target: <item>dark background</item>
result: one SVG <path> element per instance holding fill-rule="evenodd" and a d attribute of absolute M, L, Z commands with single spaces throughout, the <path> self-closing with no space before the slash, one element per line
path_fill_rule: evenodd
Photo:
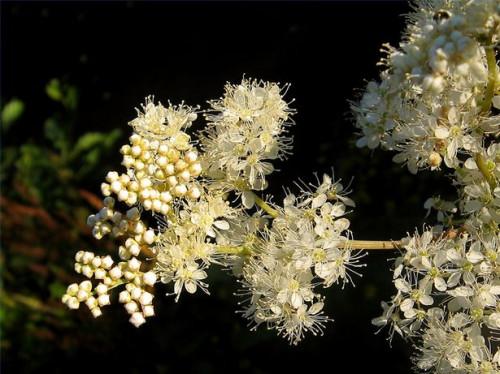
<path fill-rule="evenodd" d="M 43 142 L 43 120 L 57 108 L 44 92 L 47 82 L 55 77 L 78 88 L 80 98 L 72 131 L 76 137 L 89 131 L 109 131 L 121 127 L 123 135 L 96 172 L 78 185 L 97 194 L 108 165 L 119 169 L 119 147 L 130 133 L 127 124 L 146 95 L 155 94 L 157 99 L 196 105 L 221 96 L 226 81 L 237 82 L 244 76 L 292 84 L 287 97 L 295 99 L 294 153 L 270 179 L 271 190 L 280 201 L 282 186 L 289 186 L 298 178 L 313 180 L 312 172 L 329 172 L 333 166 L 336 177 L 351 183 L 352 195 L 358 206 L 350 216 L 355 239 L 398 239 L 422 224 L 424 218 L 423 201 L 434 193 L 440 193 L 442 176 L 423 172 L 417 177 L 392 162 L 390 152 L 357 150 L 348 103 L 367 80 L 377 77 L 381 43 L 397 44 L 404 25 L 404 15 L 410 8 L 406 2 L 254 2 L 250 3 L 86 2 L 1 2 L 1 102 L 17 97 L 27 105 L 22 119 L 2 137 L 2 146 Z M 370 253 L 361 278 L 356 278 L 356 286 L 328 288 L 326 311 L 333 319 L 322 337 L 309 336 L 297 347 L 292 347 L 269 331 L 249 332 L 245 321 L 233 311 L 237 308 L 234 283 L 228 275 L 214 270 L 211 275 L 211 295 L 183 296 L 177 305 L 172 298 L 157 294 L 157 315 L 138 330 L 129 324 L 121 306 L 105 308 L 104 316 L 94 321 L 85 308 L 77 312 L 60 311 L 56 318 L 66 322 L 46 321 L 42 311 L 23 310 L 2 324 L 2 365 L 6 372 L 119 372 L 249 372 L 253 373 L 294 372 L 300 369 L 338 373 L 407 373 L 410 369 L 410 347 L 396 336 L 390 349 L 386 330 L 375 336 L 370 320 L 380 314 L 379 302 L 393 293 L 389 260 L 393 252 Z M 56 308 L 57 298 L 43 289 L 42 283 L 23 281 L 34 266 L 49 263 L 57 250 L 57 262 L 69 272 L 76 248 L 52 249 L 50 253 L 24 266 L 13 266 L 4 258 L 4 267 L 12 277 L 4 281 L 5 292 L 24 292 Z M 3 180 L 2 195 L 7 195 L 11 180 Z M 58 210 L 47 203 L 45 210 L 57 218 Z M 10 247 L 5 226 L 1 247 Z M 14 236 L 20 225 L 9 230 Z M 92 242 L 98 252 L 99 242 Z"/>

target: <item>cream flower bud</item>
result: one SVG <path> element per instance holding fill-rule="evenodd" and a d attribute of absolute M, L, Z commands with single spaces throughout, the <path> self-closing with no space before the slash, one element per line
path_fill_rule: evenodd
<path fill-rule="evenodd" d="M 184 160 L 180 159 L 175 163 L 175 170 L 178 172 L 184 170 L 188 165 Z"/>
<path fill-rule="evenodd" d="M 128 191 L 124 189 L 120 191 L 119 191 L 118 195 L 118 199 L 121 201 L 124 201 L 128 199 L 129 195 Z"/>
<path fill-rule="evenodd" d="M 77 294 L 76 296 L 78 300 L 78 301 L 82 302 L 86 300 L 89 296 L 89 293 L 87 291 L 80 289 Z"/>
<path fill-rule="evenodd" d="M 115 193 L 119 193 L 122 189 L 122 183 L 119 181 L 117 180 L 111 183 L 111 190 Z"/>
<path fill-rule="evenodd" d="M 185 161 L 189 163 L 192 163 L 196 161 L 198 157 L 196 152 L 192 151 L 190 151 L 186 153 L 184 157 Z"/>
<path fill-rule="evenodd" d="M 109 276 L 113 279 L 118 279 L 122 277 L 122 273 L 121 269 L 118 266 L 114 266 L 109 272 Z"/>
<path fill-rule="evenodd" d="M 143 313 L 143 314 L 145 317 L 149 317 L 154 316 L 154 307 L 151 305 L 146 305 L 142 307 Z"/>
<path fill-rule="evenodd" d="M 136 242 L 129 247 L 130 254 L 133 256 L 138 256 L 140 253 L 140 247 Z"/>
<path fill-rule="evenodd" d="M 82 262 L 85 264 L 89 264 L 93 259 L 95 255 L 91 252 L 85 252 L 83 256 L 82 257 Z"/>
<path fill-rule="evenodd" d="M 131 297 L 129 292 L 125 290 L 123 291 L 121 291 L 119 295 L 119 302 L 125 304 L 130 302 L 131 301 Z"/>
<path fill-rule="evenodd" d="M 113 261 L 111 257 L 109 255 L 105 257 L 102 260 L 101 266 L 105 269 L 109 269 L 113 265 Z"/>
<path fill-rule="evenodd" d="M 83 291 L 90 292 L 92 289 L 92 285 L 91 281 L 87 280 L 80 282 L 79 289 L 81 290 L 85 290 Z"/>
<path fill-rule="evenodd" d="M 81 264 L 77 262 L 77 263 L 74 264 L 74 269 L 76 273 L 81 273 L 82 269 L 82 265 Z"/>
<path fill-rule="evenodd" d="M 133 145 L 135 146 L 131 147 L 131 152 L 132 156 L 137 157 L 142 153 L 142 150 L 140 146 L 138 145 Z"/>
<path fill-rule="evenodd" d="M 178 181 L 176 177 L 172 175 L 173 176 L 171 176 L 167 178 L 167 182 L 171 187 L 175 187 L 178 183 Z"/>
<path fill-rule="evenodd" d="M 84 254 L 84 251 L 78 251 L 75 255 L 75 261 L 77 262 L 81 262 L 83 258 Z"/>
<path fill-rule="evenodd" d="M 130 292 L 131 298 L 138 301 L 142 294 L 142 290 L 138 287 L 134 287 Z"/>
<path fill-rule="evenodd" d="M 169 149 L 168 145 L 164 144 L 160 144 L 158 148 L 158 153 L 162 155 L 167 155 L 167 153 Z"/>
<path fill-rule="evenodd" d="M 137 258 L 133 257 L 132 259 L 128 261 L 128 268 L 132 271 L 137 271 L 140 269 L 141 263 Z"/>
<path fill-rule="evenodd" d="M 173 164 L 169 164 L 167 165 L 166 165 L 164 169 L 166 174 L 169 175 L 171 175 L 175 173 L 175 168 Z"/>
<path fill-rule="evenodd" d="M 99 268 L 101 265 L 101 259 L 100 257 L 96 257 L 91 261 L 93 262 L 91 262 L 94 267 Z"/>
<path fill-rule="evenodd" d="M 152 200 L 148 199 L 147 199 L 143 201 L 142 204 L 144 208 L 144 209 L 149 210 L 151 210 L 153 205 L 153 204 Z"/>
<path fill-rule="evenodd" d="M 103 295 L 99 295 L 98 299 L 97 299 L 100 306 L 110 305 L 110 298 L 108 294 L 101 294 Z"/>
<path fill-rule="evenodd" d="M 184 170 L 177 175 L 180 180 L 185 183 L 186 183 L 191 179 L 191 175 L 189 171 L 188 170 Z"/>
<path fill-rule="evenodd" d="M 106 180 L 111 183 L 112 182 L 118 180 L 119 176 L 119 174 L 115 171 L 109 171 L 106 176 Z"/>
<path fill-rule="evenodd" d="M 101 183 L 100 189 L 101 187 L 101 193 L 105 196 L 109 196 L 111 193 L 110 185 L 106 183 Z"/>
<path fill-rule="evenodd" d="M 152 205 L 152 209 L 155 211 L 159 211 L 161 208 L 162 202 L 160 200 L 156 199 L 154 201 L 153 199 Z"/>
<path fill-rule="evenodd" d="M 84 265 L 83 267 L 82 265 L 82 274 L 88 278 L 90 278 L 92 277 L 94 272 L 93 272 L 92 268 L 88 265 Z"/>
<path fill-rule="evenodd" d="M 102 315 L 102 311 L 101 310 L 99 307 L 95 307 L 91 309 L 91 312 L 94 318 L 96 318 Z"/>
<path fill-rule="evenodd" d="M 123 246 L 119 246 L 118 254 L 119 254 L 120 259 L 127 260 L 131 257 L 130 251 L 125 247 Z"/>
<path fill-rule="evenodd" d="M 160 209 L 160 213 L 164 215 L 166 215 L 170 209 L 170 206 L 168 204 L 164 203 L 163 203 Z"/>
<path fill-rule="evenodd" d="M 201 196 L 201 192 L 199 188 L 195 187 L 191 187 L 188 192 L 187 194 L 189 198 L 193 199 L 197 199 Z"/>
<path fill-rule="evenodd" d="M 102 269 L 103 268 L 99 268 L 95 270 L 94 274 L 94 278 L 98 280 L 101 280 L 105 278 L 106 276 L 106 270 Z"/>
<path fill-rule="evenodd" d="M 167 191 L 163 191 L 165 192 L 161 192 L 160 196 L 160 200 L 161 200 L 166 203 L 173 201 L 172 200 L 172 195 Z"/>
<path fill-rule="evenodd" d="M 153 230 L 149 229 L 143 235 L 143 240 L 148 244 L 152 244 L 155 240 L 155 234 Z"/>
<path fill-rule="evenodd" d="M 149 286 L 154 286 L 154 285 L 156 282 L 157 278 L 156 274 L 152 271 L 149 271 L 143 274 L 143 283 Z"/>
<path fill-rule="evenodd" d="M 71 284 L 67 287 L 67 294 L 71 296 L 75 296 L 79 290 L 79 285 L 75 283 Z"/>
<path fill-rule="evenodd" d="M 143 292 L 139 299 L 140 303 L 143 305 L 150 305 L 152 302 L 154 296 L 151 293 L 147 292 Z"/>
<path fill-rule="evenodd" d="M 174 194 L 178 196 L 183 196 L 187 193 L 187 189 L 185 185 L 183 184 L 178 184 L 180 185 L 176 185 L 174 189 Z"/>
<path fill-rule="evenodd" d="M 107 293 L 108 292 L 108 288 L 105 284 L 101 283 L 95 288 L 95 289 L 98 295 L 102 295 Z"/>
<path fill-rule="evenodd" d="M 97 307 L 97 301 L 95 297 L 91 296 L 86 300 L 86 302 L 85 303 L 89 309 L 93 309 L 93 308 Z"/>
<path fill-rule="evenodd" d="M 145 318 L 144 318 L 142 313 L 136 312 L 132 314 L 129 321 L 136 327 L 138 327 L 145 323 Z"/>
<path fill-rule="evenodd" d="M 76 297 L 72 297 L 68 299 L 67 304 L 68 308 L 73 309 L 78 309 L 80 304 L 80 303 Z"/>
<path fill-rule="evenodd" d="M 202 170 L 201 164 L 199 163 L 193 163 L 189 168 L 189 170 L 193 176 L 196 176 L 200 174 Z"/>

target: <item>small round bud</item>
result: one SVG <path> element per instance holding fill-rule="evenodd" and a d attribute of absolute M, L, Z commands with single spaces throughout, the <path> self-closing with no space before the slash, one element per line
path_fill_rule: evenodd
<path fill-rule="evenodd" d="M 77 262 L 81 262 L 83 258 L 84 254 L 84 251 L 78 251 L 75 255 L 75 261 Z"/>
<path fill-rule="evenodd" d="M 134 313 L 133 313 L 129 320 L 135 327 L 138 327 L 145 323 L 145 319 L 142 314 L 143 313 L 136 312 Z"/>
<path fill-rule="evenodd" d="M 131 298 L 138 301 L 142 294 L 142 290 L 138 287 L 134 287 L 130 292 L 131 296 Z"/>
<path fill-rule="evenodd" d="M 71 296 L 75 296 L 79 290 L 79 288 L 78 284 L 74 283 L 72 284 L 70 284 L 67 288 L 67 294 Z"/>
<path fill-rule="evenodd" d="M 79 302 L 81 302 L 85 301 L 89 297 L 89 293 L 87 291 L 80 289 L 77 294 L 76 296 Z"/>
<path fill-rule="evenodd" d="M 201 196 L 201 192 L 199 188 L 195 187 L 191 187 L 188 192 L 188 197 L 192 199 L 197 199 Z"/>
<path fill-rule="evenodd" d="M 132 271 L 137 271 L 140 269 L 141 263 L 138 259 L 134 257 L 128 261 L 128 268 Z"/>
<path fill-rule="evenodd" d="M 176 185 L 174 189 L 174 194 L 180 197 L 185 195 L 187 192 L 187 187 L 183 184 L 178 184 L 180 185 Z"/>
<path fill-rule="evenodd" d="M 103 306 L 111 304 L 110 303 L 110 298 L 108 294 L 101 294 L 103 295 L 99 295 L 98 300 L 97 298 L 99 306 Z"/>
<path fill-rule="evenodd" d="M 97 307 L 97 301 L 95 297 L 91 296 L 85 302 L 86 304 L 89 309 L 93 309 L 93 308 Z"/>
<path fill-rule="evenodd" d="M 143 281 L 146 285 L 150 286 L 154 286 L 154 285 L 156 282 L 157 278 L 156 274 L 152 271 L 147 271 L 149 272 L 144 273 L 143 277 Z"/>
<path fill-rule="evenodd" d="M 93 267 L 99 268 L 101 265 L 101 258 L 99 257 L 95 257 L 92 261 L 91 263 Z"/>
<path fill-rule="evenodd" d="M 196 161 L 198 157 L 196 152 L 192 151 L 190 151 L 185 154 L 184 158 L 187 163 L 192 163 Z"/>
<path fill-rule="evenodd" d="M 79 289 L 81 290 L 85 290 L 83 291 L 90 292 L 92 289 L 92 285 L 91 281 L 87 280 L 80 282 Z"/>
<path fill-rule="evenodd" d="M 118 279 L 122 277 L 122 273 L 121 269 L 118 266 L 114 266 L 109 272 L 109 276 L 113 279 Z"/>
<path fill-rule="evenodd" d="M 121 291 L 119 295 L 119 302 L 125 304 L 130 302 L 131 301 L 131 297 L 129 292 L 125 290 L 123 291 Z"/>
<path fill-rule="evenodd" d="M 143 240 L 148 244 L 152 244 L 155 240 L 155 234 L 153 230 L 152 229 L 148 229 L 143 235 Z M 157 199 L 156 201 L 158 201 Z"/>
<path fill-rule="evenodd" d="M 102 295 L 107 293 L 108 291 L 108 286 L 102 283 L 99 283 L 96 287 L 95 289 L 98 295 Z"/>
<path fill-rule="evenodd" d="M 170 163 L 171 164 L 166 165 L 164 169 L 166 174 L 169 175 L 171 175 L 175 173 L 175 167 L 174 165 Z"/>
<path fill-rule="evenodd" d="M 111 257 L 108 255 L 102 259 L 101 266 L 105 269 L 109 269 L 113 265 L 113 261 Z"/>
<path fill-rule="evenodd" d="M 69 298 L 66 304 L 71 309 L 78 309 L 80 304 L 80 303 L 76 297 L 73 297 Z"/>
<path fill-rule="evenodd" d="M 96 318 L 102 315 L 102 311 L 101 310 L 99 307 L 95 307 L 91 309 L 91 312 L 94 318 Z"/>
<path fill-rule="evenodd" d="M 102 269 L 103 268 L 99 268 L 95 270 L 94 274 L 94 278 L 98 280 L 101 280 L 105 278 L 106 276 L 106 270 Z"/>
<path fill-rule="evenodd" d="M 149 305 L 151 304 L 153 299 L 153 295 L 151 293 L 147 292 L 143 292 L 139 299 L 140 303 L 143 305 Z"/>
<path fill-rule="evenodd" d="M 154 307 L 151 305 L 146 305 L 142 307 L 143 313 L 143 314 L 145 317 L 149 317 L 154 316 Z"/>

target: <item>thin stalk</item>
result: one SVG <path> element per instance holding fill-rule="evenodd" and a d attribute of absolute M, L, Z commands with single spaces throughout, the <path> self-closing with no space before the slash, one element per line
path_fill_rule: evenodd
<path fill-rule="evenodd" d="M 254 193 L 252 192 L 254 196 L 255 200 L 255 202 L 258 206 L 272 217 L 274 218 L 278 217 L 279 213 L 279 212 L 266 203 L 266 202 Z"/>
<path fill-rule="evenodd" d="M 485 51 L 486 55 L 488 72 L 488 80 L 487 85 L 482 103 L 480 108 L 482 113 L 487 113 L 490 109 L 495 91 L 496 83 L 497 72 L 496 59 L 495 53 L 494 46 L 485 46 Z"/>
<path fill-rule="evenodd" d="M 485 179 L 489 184 L 492 191 L 496 186 L 496 181 L 492 171 L 488 166 L 488 165 L 482 154 L 478 153 L 475 157 L 475 161 L 478 168 L 483 175 Z"/>

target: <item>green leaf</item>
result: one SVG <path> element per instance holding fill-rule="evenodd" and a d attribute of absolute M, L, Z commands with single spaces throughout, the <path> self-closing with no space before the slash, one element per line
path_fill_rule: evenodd
<path fill-rule="evenodd" d="M 58 282 L 54 282 L 50 284 L 49 289 L 52 298 L 58 299 L 62 297 L 66 291 L 66 288 L 62 283 Z"/>
<path fill-rule="evenodd" d="M 45 135 L 47 139 L 51 141 L 54 147 L 55 148 L 63 152 L 68 149 L 69 146 L 67 133 L 62 125 L 54 118 L 48 118 L 45 122 Z"/>
<path fill-rule="evenodd" d="M 2 123 L 2 129 L 7 130 L 13 122 L 14 123 L 23 113 L 25 108 L 25 104 L 20 100 L 15 98 L 11 100 L 3 107 L 1 115 Z"/>
<path fill-rule="evenodd" d="M 54 77 L 46 86 L 46 93 L 49 97 L 50 98 L 55 101 L 60 102 L 63 100 L 63 95 L 62 86 L 59 80 L 55 78 Z"/>
<path fill-rule="evenodd" d="M 121 132 L 118 128 L 108 133 L 96 132 L 90 132 L 83 135 L 78 139 L 73 149 L 71 158 L 76 158 L 82 153 L 90 151 L 94 148 L 108 149 L 111 148 L 121 135 Z"/>

